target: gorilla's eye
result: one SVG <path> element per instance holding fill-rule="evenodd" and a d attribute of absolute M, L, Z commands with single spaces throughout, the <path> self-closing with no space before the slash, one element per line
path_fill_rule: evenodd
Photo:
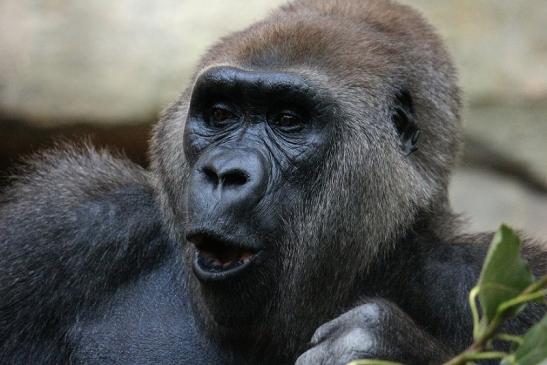
<path fill-rule="evenodd" d="M 210 113 L 210 122 L 215 125 L 223 125 L 230 121 L 235 119 L 236 117 L 234 113 L 225 107 L 223 106 L 216 105 L 211 108 Z"/>
<path fill-rule="evenodd" d="M 275 125 L 285 130 L 293 131 L 300 130 L 303 125 L 301 117 L 294 113 L 289 111 L 285 111 L 280 113 L 275 117 L 274 122 Z"/>

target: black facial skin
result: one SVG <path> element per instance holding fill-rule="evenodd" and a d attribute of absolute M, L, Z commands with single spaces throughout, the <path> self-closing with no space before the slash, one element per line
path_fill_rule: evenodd
<path fill-rule="evenodd" d="M 279 243 L 287 232 L 282 217 L 286 217 L 294 202 L 302 199 L 304 194 L 311 193 L 311 187 L 302 189 L 302 181 L 311 181 L 319 163 L 329 147 L 332 126 L 331 103 L 328 96 L 318 94 L 315 87 L 301 77 L 287 73 L 248 71 L 230 67 L 214 67 L 201 74 L 193 89 L 184 136 L 184 152 L 191 170 L 188 192 L 186 239 L 192 244 L 190 251 L 193 272 L 204 286 L 203 291 L 217 302 L 222 290 L 241 286 L 256 287 L 256 277 L 262 277 L 260 291 L 271 292 L 274 287 L 279 255 Z M 238 315 L 213 313 L 216 321 L 241 321 Z M 220 299 L 228 302 L 240 302 L 242 298 L 229 291 Z M 244 312 L 242 317 L 249 318 L 249 312 Z"/>

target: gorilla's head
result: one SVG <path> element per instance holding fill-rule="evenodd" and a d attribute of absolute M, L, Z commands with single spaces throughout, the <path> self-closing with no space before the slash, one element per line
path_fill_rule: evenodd
<path fill-rule="evenodd" d="M 303 0 L 285 6 L 265 20 L 228 37 L 210 49 L 201 62 L 189 89 L 166 111 L 155 131 L 152 148 L 162 204 L 174 234 L 182 244 L 195 306 L 207 327 L 220 334 L 238 335 L 267 343 L 272 332 L 278 338 L 308 339 L 313 329 L 339 308 L 354 300 L 355 287 L 362 281 L 370 267 L 397 247 L 419 218 L 445 212 L 448 177 L 458 150 L 460 132 L 458 91 L 453 65 L 433 29 L 412 9 L 384 0 L 323 1 Z"/>

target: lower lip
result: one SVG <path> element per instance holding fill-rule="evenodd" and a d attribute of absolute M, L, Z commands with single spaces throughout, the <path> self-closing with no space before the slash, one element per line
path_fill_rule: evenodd
<path fill-rule="evenodd" d="M 256 253 L 243 263 L 231 269 L 224 271 L 217 271 L 215 272 L 203 269 L 199 263 L 199 258 L 197 250 L 194 255 L 193 264 L 193 271 L 196 276 L 200 281 L 205 282 L 215 282 L 222 281 L 234 278 L 240 275 L 244 272 L 258 260 L 261 255 L 261 251 Z"/>

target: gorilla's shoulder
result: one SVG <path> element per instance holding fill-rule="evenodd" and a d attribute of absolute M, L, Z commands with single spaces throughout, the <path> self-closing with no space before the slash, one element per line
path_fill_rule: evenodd
<path fill-rule="evenodd" d="M 152 185 L 146 171 L 127 160 L 89 148 L 66 147 L 33 157 L 21 168 L 9 187 L 5 189 L 0 197 L 0 352 L 16 351 L 17 345 L 12 350 L 9 344 L 21 344 L 28 335 L 32 341 L 49 331 L 61 331 L 73 320 L 73 316 L 84 308 L 93 307 L 122 285 L 136 280 L 144 271 L 153 269 L 163 261 L 170 249 L 155 200 Z"/>
<path fill-rule="evenodd" d="M 60 223 L 65 226 L 74 223 L 79 223 L 83 219 L 87 224 L 78 225 L 79 230 L 84 229 L 89 224 L 105 218 L 105 225 L 114 224 L 121 215 L 127 218 L 145 214 L 148 222 L 159 221 L 158 213 L 155 207 L 152 184 L 146 171 L 125 158 L 117 157 L 105 151 L 97 150 L 87 146 L 78 147 L 65 146 L 33 156 L 18 170 L 12 179 L 12 183 L 0 194 L 0 219 L 3 223 L 7 219 L 18 225 L 34 225 L 39 222 Z"/>
<path fill-rule="evenodd" d="M 126 159 L 115 156 L 105 151 L 96 150 L 90 147 L 76 147 L 67 146 L 32 157 L 22 166 L 10 185 L 0 196 L 0 246 L 4 251 L 10 242 L 18 246 L 29 245 L 36 249 L 41 245 L 54 245 L 61 249 L 67 249 L 73 245 L 80 244 L 89 247 L 95 242 L 102 244 L 109 242 L 118 243 L 135 240 L 151 239 L 153 234 L 159 235 L 162 230 L 160 215 L 154 198 L 153 187 L 147 171 Z"/>
<path fill-rule="evenodd" d="M 93 196 L 125 186 L 131 185 L 150 186 L 149 179 L 145 170 L 125 158 L 116 156 L 104 150 L 99 150 L 86 145 L 78 146 L 62 145 L 57 148 L 36 154 L 27 159 L 15 172 L 10 185 L 1 195 L 0 202 L 5 204 L 21 198 L 42 202 L 44 198 L 55 198 L 55 194 L 63 194 L 63 203 L 68 204 L 80 201 L 84 198 Z"/>

